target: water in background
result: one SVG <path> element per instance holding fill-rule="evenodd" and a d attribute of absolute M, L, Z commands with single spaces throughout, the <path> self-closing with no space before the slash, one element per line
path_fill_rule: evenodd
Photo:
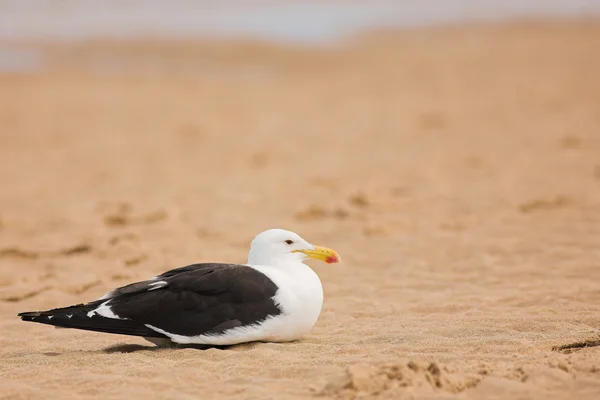
<path fill-rule="evenodd" d="M 600 0 L 277 0 L 54 0 L 0 0 L 0 39 L 42 38 L 47 39 L 78 39 L 94 37 L 113 38 L 149 37 L 248 37 L 266 40 L 301 43 L 324 43 L 366 29 L 378 27 L 398 27 L 472 20 L 540 16 L 581 16 L 600 15 Z"/>
<path fill-rule="evenodd" d="M 516 17 L 579 17 L 600 16 L 600 0 L 211 0 L 0 0 L 0 72 L 34 70 L 41 66 L 42 59 L 39 53 L 2 46 L 2 42 L 24 39 L 61 40 L 78 40 L 92 38 L 192 38 L 196 37 L 247 38 L 288 43 L 315 45 L 330 44 L 349 35 L 373 28 L 405 27 L 471 20 L 495 20 Z"/>

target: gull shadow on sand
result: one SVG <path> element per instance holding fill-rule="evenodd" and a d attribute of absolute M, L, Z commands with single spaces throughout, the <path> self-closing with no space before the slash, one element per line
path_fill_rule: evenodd
<path fill-rule="evenodd" d="M 150 345 L 128 344 L 118 344 L 111 346 L 107 347 L 101 350 L 104 353 L 110 354 L 117 353 L 132 353 L 140 351 L 156 351 L 168 349 L 174 350 L 181 349 L 185 349 L 208 350 L 210 349 L 225 350 L 233 346 L 219 346 L 197 345 L 184 345 L 156 346 Z"/>

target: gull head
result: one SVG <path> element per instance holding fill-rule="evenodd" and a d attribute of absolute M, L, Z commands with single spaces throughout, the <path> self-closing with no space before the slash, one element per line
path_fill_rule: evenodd
<path fill-rule="evenodd" d="M 251 243 L 248 260 L 248 264 L 255 265 L 277 265 L 295 261 L 302 262 L 307 259 L 314 259 L 322 261 L 326 263 L 337 263 L 341 262 L 341 258 L 336 251 L 325 247 L 317 246 L 313 245 L 294 232 L 281 229 L 270 229 L 257 235 Z"/>

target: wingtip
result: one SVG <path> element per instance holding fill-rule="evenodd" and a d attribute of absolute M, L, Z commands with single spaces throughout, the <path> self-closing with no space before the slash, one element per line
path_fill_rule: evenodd
<path fill-rule="evenodd" d="M 22 320 L 31 319 L 40 316 L 40 312 L 22 312 L 17 314 L 18 317 L 21 317 Z"/>

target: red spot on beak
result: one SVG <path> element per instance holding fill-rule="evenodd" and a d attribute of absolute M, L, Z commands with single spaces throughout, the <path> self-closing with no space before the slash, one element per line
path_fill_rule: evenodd
<path fill-rule="evenodd" d="M 337 255 L 330 255 L 332 256 L 328 256 L 325 260 L 325 262 L 329 264 L 334 263 L 338 263 L 341 261 L 339 256 Z"/>

